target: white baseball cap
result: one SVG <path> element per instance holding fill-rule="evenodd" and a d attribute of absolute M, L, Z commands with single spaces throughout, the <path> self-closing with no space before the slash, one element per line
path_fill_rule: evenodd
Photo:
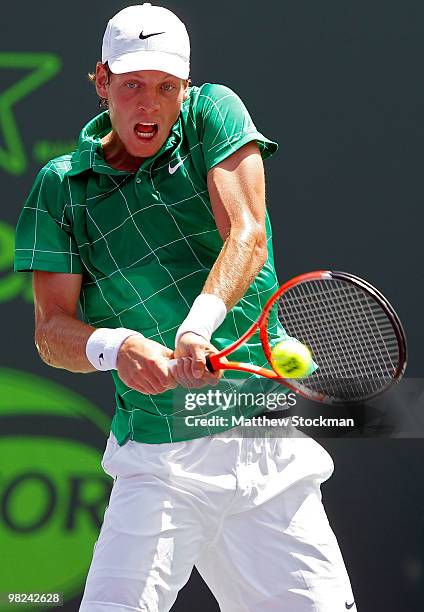
<path fill-rule="evenodd" d="M 176 15 L 166 8 L 146 3 L 128 7 L 119 12 L 109 21 L 103 38 L 102 53 L 102 64 L 107 62 L 112 73 L 120 74 L 128 72 L 144 70 L 154 70 L 163 71 L 182 79 L 187 79 L 189 75 L 190 57 L 190 42 L 186 27 Z"/>

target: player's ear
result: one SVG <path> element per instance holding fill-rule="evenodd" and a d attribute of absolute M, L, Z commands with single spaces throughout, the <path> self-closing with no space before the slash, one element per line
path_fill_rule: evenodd
<path fill-rule="evenodd" d="M 187 100 L 189 96 L 189 87 L 191 80 L 189 79 L 185 79 L 187 80 L 183 80 L 183 101 Z"/>
<path fill-rule="evenodd" d="M 106 66 L 100 62 L 97 62 L 96 67 L 96 77 L 95 84 L 97 93 L 100 98 L 107 99 L 108 95 L 108 91 L 107 86 L 109 82 L 109 73 Z"/>

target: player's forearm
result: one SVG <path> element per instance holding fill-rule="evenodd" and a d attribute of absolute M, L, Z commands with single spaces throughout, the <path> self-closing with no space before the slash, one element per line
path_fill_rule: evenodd
<path fill-rule="evenodd" d="M 266 235 L 257 224 L 253 223 L 247 227 L 245 226 L 238 231 L 234 227 L 225 241 L 223 247 L 207 279 L 202 292 L 193 303 L 189 313 L 179 328 L 176 335 L 176 345 L 177 347 L 181 337 L 187 332 L 193 332 L 209 341 L 214 331 L 220 326 L 228 312 L 242 297 L 264 264 L 267 258 Z"/>
<path fill-rule="evenodd" d="M 248 288 L 260 271 L 267 259 L 266 232 L 253 224 L 250 227 L 231 231 L 207 279 L 203 289 L 203 293 L 213 294 L 222 299 L 229 311 L 242 298 Z"/>
<path fill-rule="evenodd" d="M 228 311 L 240 300 L 263 266 L 267 257 L 267 244 L 265 224 L 265 179 L 262 159 L 256 142 L 250 142 L 208 172 L 208 189 L 215 221 L 224 245 L 208 277 L 202 292 L 215 295 L 223 301 Z"/>
<path fill-rule="evenodd" d="M 38 323 L 35 334 L 35 340 L 38 352 L 42 360 L 47 364 L 53 367 L 58 368 L 65 369 L 72 372 L 85 373 L 96 371 L 86 356 L 86 345 L 89 337 L 95 331 L 94 327 L 90 326 L 67 314 L 58 312 L 53 315 L 46 321 Z"/>
<path fill-rule="evenodd" d="M 240 300 L 265 263 L 267 256 L 267 245 L 265 223 L 265 184 L 262 159 L 256 141 L 247 144 L 208 172 L 207 181 L 212 210 L 218 231 L 224 243 L 220 253 L 210 272 L 200 295 L 195 299 L 187 316 L 178 329 L 176 336 L 176 347 L 184 333 L 192 332 L 209 341 L 213 333 L 222 323 L 229 310 Z"/>

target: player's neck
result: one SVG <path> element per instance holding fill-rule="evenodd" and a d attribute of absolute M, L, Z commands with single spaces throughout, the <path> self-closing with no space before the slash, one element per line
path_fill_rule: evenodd
<path fill-rule="evenodd" d="M 129 154 L 120 140 L 112 130 L 111 132 L 101 139 L 103 153 L 105 160 L 109 166 L 115 169 L 130 172 L 136 172 L 145 158 L 135 157 Z"/>

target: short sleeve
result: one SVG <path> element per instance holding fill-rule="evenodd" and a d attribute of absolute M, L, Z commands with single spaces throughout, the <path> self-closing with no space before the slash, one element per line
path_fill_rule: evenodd
<path fill-rule="evenodd" d="M 39 173 L 23 208 L 17 224 L 15 238 L 15 256 L 14 267 L 15 271 L 29 271 L 36 270 L 67 273 L 82 273 L 82 266 L 77 246 L 70 227 L 65 216 L 66 204 L 64 200 L 62 185 L 62 177 L 50 162 Z"/>
<path fill-rule="evenodd" d="M 215 84 L 205 84 L 199 89 L 197 118 L 202 127 L 201 135 L 203 152 L 207 171 L 250 141 L 256 140 L 263 158 L 269 157 L 278 150 L 278 145 L 260 133 L 253 122 L 244 104 L 237 94 L 226 86 Z"/>

